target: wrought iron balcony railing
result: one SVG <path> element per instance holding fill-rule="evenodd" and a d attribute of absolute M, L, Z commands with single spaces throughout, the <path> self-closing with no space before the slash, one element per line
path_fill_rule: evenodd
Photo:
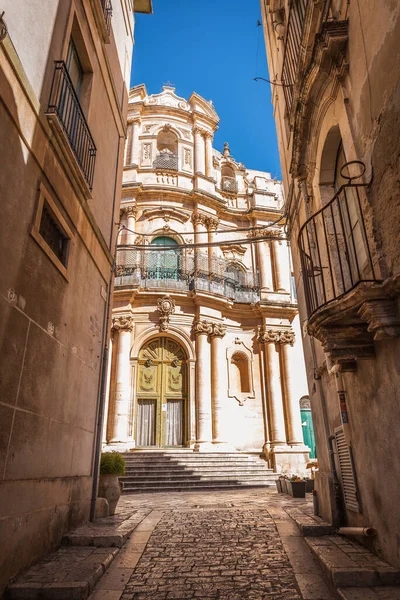
<path fill-rule="evenodd" d="M 237 183 L 235 178 L 234 177 L 226 176 L 222 176 L 221 179 L 221 189 L 226 192 L 233 193 L 237 193 L 238 189 Z"/>
<path fill-rule="evenodd" d="M 350 182 L 343 185 L 331 200 L 303 224 L 299 234 L 299 246 L 305 294 L 309 318 L 313 315 L 317 310 L 342 297 L 362 282 L 377 282 L 360 199 L 360 193 L 366 184 L 354 184 Z"/>
<path fill-rule="evenodd" d="M 201 253 L 191 254 L 184 251 L 169 251 L 137 250 L 130 246 L 121 246 L 117 250 L 115 287 L 128 286 L 139 288 L 166 290 L 172 289 L 185 291 L 194 290 L 203 291 L 229 298 L 236 302 L 247 303 L 254 303 L 260 300 L 258 277 L 256 273 L 240 271 L 232 267 L 232 263 L 220 258 L 213 258 L 210 263 L 209 255 Z"/>
<path fill-rule="evenodd" d="M 293 0 L 290 7 L 287 23 L 284 49 L 282 75 L 281 79 L 284 86 L 283 88 L 286 102 L 287 111 L 290 112 L 293 100 L 293 89 L 296 78 L 297 70 L 300 57 L 300 50 L 304 24 L 304 19 L 307 6 L 312 0 Z"/>
<path fill-rule="evenodd" d="M 107 32 L 110 36 L 111 28 L 111 20 L 113 11 L 112 6 L 111 0 L 100 0 L 104 17 Z"/>
<path fill-rule="evenodd" d="M 68 139 L 70 146 L 84 176 L 86 182 L 90 190 L 92 189 L 96 155 L 96 148 L 78 98 L 71 80 L 66 66 L 63 61 L 55 61 L 55 67 L 47 112 L 49 114 L 55 114 Z"/>
<path fill-rule="evenodd" d="M 153 168 L 158 169 L 178 170 L 178 155 L 173 153 L 167 152 L 161 152 L 156 158 L 153 163 Z"/>

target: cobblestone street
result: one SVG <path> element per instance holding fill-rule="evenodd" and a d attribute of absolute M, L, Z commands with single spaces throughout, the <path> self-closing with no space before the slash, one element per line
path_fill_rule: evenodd
<path fill-rule="evenodd" d="M 294 523 L 285 510 L 304 504 L 305 500 L 295 500 L 278 496 L 276 492 L 263 490 L 245 490 L 234 492 L 181 493 L 127 496 L 122 497 L 120 510 L 129 511 L 146 508 L 152 510 L 137 528 L 91 596 L 91 600 L 128 600 L 211 599 L 232 600 L 247 599 L 260 600 L 264 598 L 276 600 L 331 600 L 336 597 L 327 588 L 321 572 Z"/>

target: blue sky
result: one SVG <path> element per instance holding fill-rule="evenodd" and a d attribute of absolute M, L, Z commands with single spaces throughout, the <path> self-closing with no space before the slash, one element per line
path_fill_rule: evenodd
<path fill-rule="evenodd" d="M 159 93 L 163 84 L 169 81 L 174 84 L 178 95 L 187 99 L 193 91 L 212 101 L 220 118 L 219 128 L 214 137 L 214 147 L 222 151 L 224 141 L 229 141 L 232 156 L 247 167 L 270 172 L 275 177 L 280 177 L 281 173 L 271 101 L 270 85 L 262 81 L 252 81 L 256 75 L 268 78 L 268 74 L 262 28 L 257 26 L 257 21 L 260 17 L 260 5 L 258 0 L 153 0 L 154 15 L 136 15 L 135 39 L 131 85 L 144 83 L 149 93 Z"/>

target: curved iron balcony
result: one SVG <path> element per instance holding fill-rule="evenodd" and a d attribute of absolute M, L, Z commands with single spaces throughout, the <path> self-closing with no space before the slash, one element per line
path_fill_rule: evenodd
<path fill-rule="evenodd" d="M 160 152 L 160 153 L 153 162 L 153 168 L 157 169 L 161 169 L 178 170 L 178 155 L 173 153 L 167 152 Z"/>
<path fill-rule="evenodd" d="M 343 297 L 362 282 L 377 282 L 360 199 L 360 190 L 367 185 L 349 183 L 342 186 L 332 199 L 321 209 L 304 223 L 300 230 L 298 241 L 299 246 L 306 302 L 309 317 L 330 303 Z"/>
<path fill-rule="evenodd" d="M 222 176 L 221 179 L 221 190 L 231 193 L 237 193 L 238 189 L 237 183 L 235 178 L 234 177 L 226 176 Z"/>
<path fill-rule="evenodd" d="M 210 261 L 208 254 L 199 253 L 191 254 L 187 251 L 139 251 L 128 245 L 120 245 L 117 249 L 115 281 L 115 287 L 127 287 L 151 289 L 163 291 L 169 290 L 186 291 L 203 291 L 225 297 L 240 303 L 254 303 L 260 300 L 258 277 L 256 273 L 243 271 L 233 268 L 231 263 L 222 258 L 214 258 Z"/>

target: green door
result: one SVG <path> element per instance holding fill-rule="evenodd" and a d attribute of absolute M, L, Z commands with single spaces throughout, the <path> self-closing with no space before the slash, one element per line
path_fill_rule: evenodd
<path fill-rule="evenodd" d="M 149 259 L 150 264 L 149 267 L 149 278 L 165 280 L 171 279 L 178 280 L 179 257 L 180 251 L 177 247 L 177 250 L 151 251 Z M 151 243 L 152 246 L 178 246 L 178 243 L 172 238 L 164 236 L 161 236 L 154 239 Z"/>
<path fill-rule="evenodd" d="M 301 419 L 302 423 L 304 444 L 310 448 L 311 450 L 310 454 L 310 458 L 316 458 L 316 451 L 314 431 L 311 410 L 309 409 L 301 409 Z"/>

